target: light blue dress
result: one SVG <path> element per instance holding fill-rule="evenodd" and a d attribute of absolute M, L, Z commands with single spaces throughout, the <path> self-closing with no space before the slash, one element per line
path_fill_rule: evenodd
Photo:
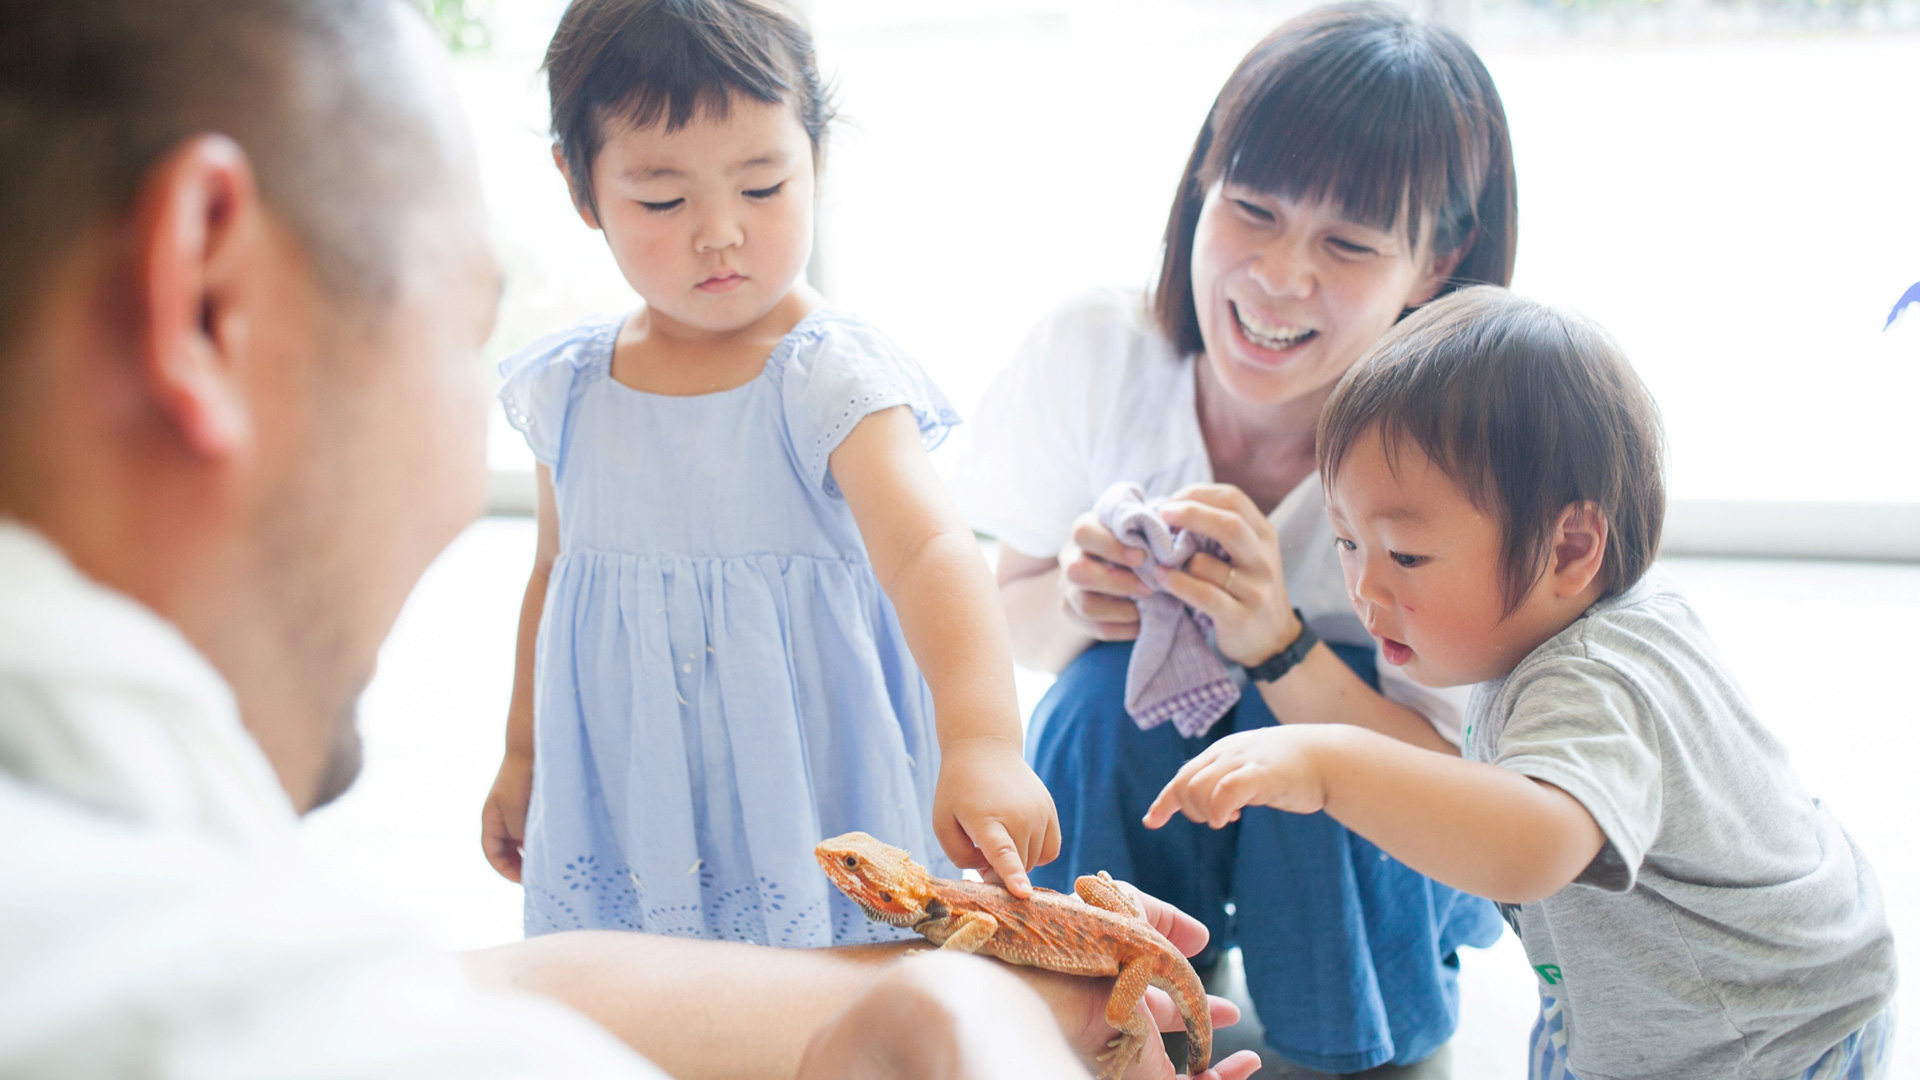
<path fill-rule="evenodd" d="M 845 313 L 816 310 L 784 337 L 757 378 L 736 389 L 694 397 L 637 392 L 609 376 L 620 317 L 588 322 L 542 340 L 501 364 L 505 413 L 553 475 L 560 539 L 539 630 L 535 672 L 535 770 L 523 865 L 526 933 L 602 927 L 787 946 L 810 946 L 893 939 L 900 932 L 868 920 L 831 885 L 811 855 L 818 840 L 858 828 L 951 875 L 930 826 L 938 757 L 930 695 L 874 573 L 850 510 L 828 471 L 828 456 L 866 414 L 909 405 L 930 448 L 959 418 L 919 366 L 876 330 Z"/>

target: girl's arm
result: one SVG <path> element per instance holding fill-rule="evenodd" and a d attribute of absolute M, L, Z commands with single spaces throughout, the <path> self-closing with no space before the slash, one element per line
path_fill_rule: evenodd
<path fill-rule="evenodd" d="M 1203 553 L 1195 556 L 1184 571 L 1167 571 L 1163 577 L 1168 591 L 1214 620 L 1216 645 L 1228 659 L 1250 667 L 1291 646 L 1301 630 L 1286 591 L 1275 528 L 1246 494 L 1233 486 L 1215 484 L 1185 489 L 1161 510 L 1168 525 L 1195 531 L 1223 545 L 1232 560 L 1231 566 Z M 1276 681 L 1256 684 L 1267 706 L 1283 724 L 1347 724 L 1366 728 L 1417 747 L 1455 756 L 1459 753 L 1420 713 L 1391 701 L 1363 682 L 1325 644 L 1317 645 L 1298 666 Z"/>
<path fill-rule="evenodd" d="M 1025 869 L 1054 859 L 1061 841 L 1051 796 L 1024 761 L 1007 626 L 977 540 L 951 502 L 922 449 L 919 428 L 909 408 L 895 407 L 865 417 L 830 456 L 829 467 L 854 515 L 880 583 L 895 606 L 906 641 L 932 692 L 942 758 L 933 825 L 946 853 L 958 866 L 993 870 L 1016 896 L 1030 895 Z"/>
<path fill-rule="evenodd" d="M 489 861 L 502 876 L 517 883 L 520 879 L 522 845 L 531 787 L 533 758 L 534 671 L 537 636 L 553 562 L 558 554 L 558 525 L 550 472 L 546 465 L 536 466 L 537 505 L 537 544 L 534 565 L 523 600 L 518 630 L 515 671 L 510 701 L 503 763 L 483 808 L 483 847 Z"/>
<path fill-rule="evenodd" d="M 1561 789 L 1504 768 L 1422 750 L 1381 734 L 1348 726 L 1320 725 L 1269 728 L 1227 736 L 1187 763 L 1152 803 L 1144 822 L 1159 828 L 1177 811 L 1217 828 L 1238 819 L 1244 806 L 1259 805 L 1294 813 L 1326 812 L 1414 870 L 1460 890 L 1501 902 L 1526 903 L 1550 895 L 1573 881 L 1600 852 L 1605 837 L 1585 807 Z"/>

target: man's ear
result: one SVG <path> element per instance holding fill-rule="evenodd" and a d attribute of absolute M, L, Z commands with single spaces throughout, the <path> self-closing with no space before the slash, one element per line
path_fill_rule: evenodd
<path fill-rule="evenodd" d="M 1413 299 L 1406 307 L 1419 307 L 1432 300 L 1447 283 L 1467 252 L 1471 250 L 1474 236 L 1469 235 L 1467 239 L 1450 252 L 1432 255 L 1427 271 L 1413 291 Z"/>
<path fill-rule="evenodd" d="M 553 159 L 556 167 L 566 182 L 571 200 L 583 222 L 590 228 L 597 230 L 601 228 L 596 215 L 585 196 L 583 185 L 577 182 L 571 171 L 563 154 L 560 144 L 556 142 L 551 149 Z"/>
<path fill-rule="evenodd" d="M 1608 545 L 1609 527 L 1605 515 L 1597 504 L 1590 501 L 1571 503 L 1560 512 L 1553 529 L 1549 572 L 1553 582 L 1555 595 L 1564 598 L 1576 596 L 1585 591 L 1599 576 L 1604 564 Z"/>
<path fill-rule="evenodd" d="M 136 219 L 135 286 L 140 315 L 137 357 L 141 374 L 153 400 L 191 452 L 213 458 L 224 458 L 251 440 L 252 428 L 240 361 L 250 337 L 246 313 L 237 302 L 241 285 L 255 272 L 266 238 L 254 175 L 243 149 L 224 135 L 200 135 L 181 143 L 149 172 L 140 192 Z"/>

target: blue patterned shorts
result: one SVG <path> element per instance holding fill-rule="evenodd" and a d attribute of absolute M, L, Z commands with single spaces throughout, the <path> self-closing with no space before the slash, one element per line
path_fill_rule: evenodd
<path fill-rule="evenodd" d="M 1893 1005 L 1832 1047 L 1802 1073 L 1799 1080 L 1883 1080 L 1887 1075 L 1895 1023 Z M 1531 1035 L 1528 1064 L 1529 1080 L 1579 1080 L 1568 1066 L 1563 1012 L 1559 1000 L 1542 995 L 1542 1012 Z"/>

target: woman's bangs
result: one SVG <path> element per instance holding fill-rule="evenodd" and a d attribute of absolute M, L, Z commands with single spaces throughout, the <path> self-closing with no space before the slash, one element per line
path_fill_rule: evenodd
<path fill-rule="evenodd" d="M 1398 49 L 1382 48 L 1366 58 L 1341 57 L 1342 63 L 1321 65 L 1311 56 L 1281 67 L 1225 110 L 1209 159 L 1208 176 L 1293 201 L 1326 202 L 1349 221 L 1390 232 L 1402 231 L 1411 246 L 1418 247 L 1429 223 L 1437 223 L 1435 240 L 1445 242 L 1450 218 L 1462 217 L 1460 236 L 1471 230 L 1475 193 L 1459 190 L 1456 178 L 1471 174 L 1462 159 L 1474 136 L 1440 87 L 1421 87 L 1419 70 L 1396 55 Z"/>

